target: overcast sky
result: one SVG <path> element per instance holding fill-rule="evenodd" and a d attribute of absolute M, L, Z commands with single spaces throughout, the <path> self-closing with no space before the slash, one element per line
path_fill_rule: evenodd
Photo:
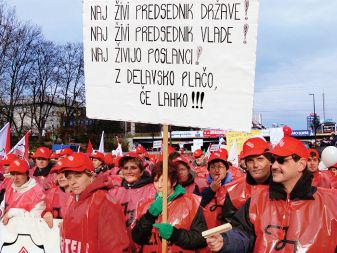
<path fill-rule="evenodd" d="M 295 129 L 306 129 L 306 116 L 313 111 L 313 101 L 309 93 L 314 93 L 316 101 L 316 111 L 323 120 L 323 111 L 322 94 L 325 93 L 325 109 L 326 119 L 337 120 L 337 17 L 336 13 L 337 7 L 337 0 L 304 0 L 300 1 L 288 0 L 260 0 L 257 57 L 254 103 L 254 111 L 261 112 L 263 124 L 268 127 L 275 123 L 288 125 Z M 46 38 L 57 43 L 78 42 L 82 42 L 82 0 L 4 0 L 10 6 L 16 6 L 17 15 L 20 20 L 26 20 L 41 27 Z"/>

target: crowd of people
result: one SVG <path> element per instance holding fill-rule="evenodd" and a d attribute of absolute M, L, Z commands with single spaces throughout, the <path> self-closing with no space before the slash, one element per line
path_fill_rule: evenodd
<path fill-rule="evenodd" d="M 74 152 L 67 147 L 54 154 L 48 147 L 39 147 L 29 161 L 21 159 L 15 155 L 9 154 L 0 161 L 3 176 L 0 185 L 0 213 L 1 221 L 5 226 L 13 217 L 30 217 L 43 218 L 49 227 L 54 227 L 53 219 L 63 219 L 60 226 L 61 252 L 109 253 L 114 252 L 161 252 L 163 238 L 168 241 L 168 252 L 333 252 L 337 252 L 337 174 L 337 164 L 331 166 L 326 170 L 319 170 L 320 155 L 314 147 L 307 149 L 302 142 L 286 135 L 276 146 L 271 146 L 263 137 L 253 137 L 244 142 L 240 156 L 240 165 L 236 167 L 228 161 L 228 151 L 223 148 L 205 155 L 201 149 L 196 150 L 191 154 L 182 154 L 169 147 L 168 182 L 163 182 L 163 162 L 162 154 L 150 154 L 141 146 L 121 157 L 95 152 L 91 154 Z M 233 229 L 223 234 L 216 233 L 204 239 L 202 232 L 225 223 L 231 223 Z M 166 184 L 168 193 L 167 206 L 168 219 L 163 223 L 163 190 Z"/>

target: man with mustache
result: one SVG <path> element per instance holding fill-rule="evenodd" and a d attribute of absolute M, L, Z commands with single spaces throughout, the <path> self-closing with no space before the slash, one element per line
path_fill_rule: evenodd
<path fill-rule="evenodd" d="M 307 170 L 308 151 L 302 142 L 292 137 L 286 136 L 269 152 L 272 156 L 272 181 L 269 186 L 258 185 L 252 189 L 251 196 L 233 217 L 232 222 L 234 229 L 224 234 L 216 234 L 207 238 L 208 247 L 214 252 L 272 252 L 276 251 L 283 252 L 335 252 L 337 244 L 337 210 L 335 206 L 337 198 L 334 190 L 312 187 L 312 175 Z"/>

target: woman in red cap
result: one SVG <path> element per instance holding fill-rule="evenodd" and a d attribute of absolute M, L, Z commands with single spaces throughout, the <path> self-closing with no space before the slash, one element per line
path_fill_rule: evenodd
<path fill-rule="evenodd" d="M 155 190 L 152 183 L 152 179 L 149 173 L 144 170 L 144 165 L 142 160 L 137 153 L 133 152 L 129 152 L 119 160 L 119 165 L 122 174 L 124 178 L 121 185 L 123 186 L 111 189 L 109 193 L 113 200 L 120 204 L 124 207 L 124 211 L 127 219 L 126 227 L 131 227 L 135 220 L 135 212 L 137 205 L 140 201 L 145 200 L 154 196 Z"/>
<path fill-rule="evenodd" d="M 188 160 L 183 156 L 180 156 L 173 160 L 173 163 L 177 166 L 178 178 L 178 183 L 184 187 L 187 193 L 193 193 L 199 195 L 208 185 L 207 180 L 204 178 L 197 177 L 196 173 L 195 172 L 191 170 Z"/>
<path fill-rule="evenodd" d="M 94 171 L 96 175 L 106 172 L 108 169 L 108 168 L 105 163 L 105 157 L 103 153 L 98 151 L 90 155 L 90 157 L 92 161 L 94 167 Z"/>
<path fill-rule="evenodd" d="M 73 197 L 74 196 L 70 194 L 71 190 L 68 181 L 65 176 L 64 172 L 61 172 L 60 170 L 66 161 L 66 158 L 61 158 L 53 167 L 50 173 L 56 173 L 56 186 L 50 189 L 46 193 L 46 208 L 42 214 L 42 216 L 47 223 L 50 228 L 54 227 L 53 226 L 53 219 L 62 219 L 64 216 Z"/>
<path fill-rule="evenodd" d="M 125 225 L 125 218 L 121 206 L 111 202 L 106 191 L 110 188 L 110 183 L 106 176 L 95 179 L 92 162 L 84 153 L 75 153 L 71 156 L 67 157 L 65 162 L 61 167 L 60 171 L 64 172 L 69 183 L 71 190 L 74 195 L 74 198 L 70 205 L 61 225 L 61 252 L 94 253 L 115 253 L 128 252 L 129 240 Z"/>
<path fill-rule="evenodd" d="M 169 163 L 167 188 L 168 196 L 168 218 L 167 223 L 162 223 L 162 193 L 164 185 L 163 180 L 163 172 L 162 163 L 158 163 L 155 167 L 152 174 L 153 183 L 157 193 L 152 198 L 140 203 L 137 209 L 137 221 L 135 226 L 132 231 L 132 238 L 137 244 L 142 245 L 142 252 L 146 253 L 161 252 L 161 238 L 165 239 L 169 241 L 168 248 L 168 252 L 197 252 L 206 246 L 206 240 L 202 237 L 201 232 L 208 229 L 203 212 L 200 206 L 200 197 L 186 192 L 184 188 L 178 183 L 178 178 L 177 169 L 173 163 Z"/>
<path fill-rule="evenodd" d="M 55 177 L 51 174 L 49 174 L 51 170 L 54 165 L 55 164 L 51 162 L 51 158 L 52 152 L 49 148 L 45 147 L 38 147 L 33 157 L 35 161 L 36 166 L 31 169 L 31 176 L 33 176 L 37 182 L 37 183 L 41 185 L 44 190 L 47 190 L 55 186 Z"/>
<path fill-rule="evenodd" d="M 4 199 L 1 204 L 0 217 L 3 216 L 2 220 L 3 224 L 7 224 L 11 218 L 16 217 L 23 217 L 27 216 L 40 218 L 42 213 L 45 208 L 45 196 L 42 189 L 36 182 L 34 178 L 29 177 L 29 166 L 27 162 L 23 160 L 17 159 L 10 163 L 9 168 L 9 172 L 11 176 L 12 182 L 11 186 L 6 188 Z"/>

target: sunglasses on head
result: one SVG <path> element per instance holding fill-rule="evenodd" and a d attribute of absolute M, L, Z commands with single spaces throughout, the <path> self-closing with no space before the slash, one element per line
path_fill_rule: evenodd
<path fill-rule="evenodd" d="M 291 155 L 292 156 L 284 156 L 286 157 L 280 156 L 272 156 L 270 160 L 272 164 L 276 161 L 279 162 L 277 163 L 281 165 L 283 164 L 287 161 L 295 158 Z"/>

